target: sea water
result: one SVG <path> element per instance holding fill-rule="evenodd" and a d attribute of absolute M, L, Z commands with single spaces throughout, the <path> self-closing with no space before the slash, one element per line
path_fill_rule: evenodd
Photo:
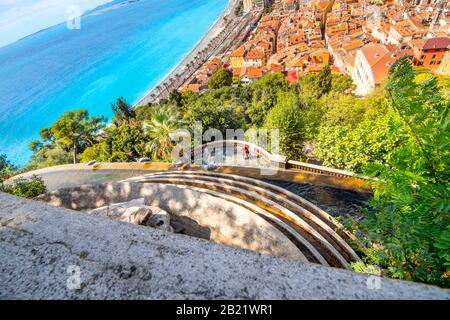
<path fill-rule="evenodd" d="M 183 59 L 207 31 L 225 9 L 228 0 L 142 0 L 140 1 L 126 1 L 124 5 L 118 6 L 122 1 L 115 1 L 83 16 L 80 29 L 68 29 L 66 22 L 42 31 L 0 49 L 0 153 L 4 153 L 15 165 L 23 165 L 28 161 L 31 154 L 27 145 L 33 140 L 39 138 L 39 130 L 50 125 L 65 111 L 79 109 L 87 109 L 92 116 L 101 115 L 111 118 L 112 114 L 110 103 L 123 96 L 131 105 L 137 102 Z"/>

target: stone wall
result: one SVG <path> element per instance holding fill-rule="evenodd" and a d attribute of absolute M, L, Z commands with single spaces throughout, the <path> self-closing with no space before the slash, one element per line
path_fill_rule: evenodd
<path fill-rule="evenodd" d="M 23 199 L 0 193 L 0 298 L 5 299 L 209 299 L 450 299 L 450 292 L 434 287 L 407 282 L 376 278 L 343 270 L 324 267 L 307 263 L 301 263 L 212 243 L 204 240 L 166 233 L 150 228 L 122 223 L 62 208 L 52 207 L 42 203 Z"/>

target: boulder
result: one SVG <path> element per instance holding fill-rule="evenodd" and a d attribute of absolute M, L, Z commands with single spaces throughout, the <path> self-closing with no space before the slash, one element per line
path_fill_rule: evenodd
<path fill-rule="evenodd" d="M 157 207 L 148 207 L 146 208 L 151 208 L 152 212 L 152 214 L 150 215 L 148 220 L 147 220 L 145 225 L 167 232 L 175 232 L 170 224 L 170 215 L 165 211 Z"/>
<path fill-rule="evenodd" d="M 147 223 L 152 215 L 152 211 L 149 207 L 145 206 L 133 206 L 135 207 L 130 207 L 126 209 L 124 213 L 120 216 L 119 220 L 123 222 L 139 225 L 148 225 Z"/>
<path fill-rule="evenodd" d="M 120 220 L 120 217 L 125 214 L 125 213 L 129 208 L 145 206 L 144 202 L 144 198 L 137 198 L 139 199 L 134 199 L 130 201 L 120 203 L 116 203 L 105 206 L 90 210 L 87 210 L 88 213 L 106 217 L 117 220 Z"/>
<path fill-rule="evenodd" d="M 148 226 L 168 232 L 173 232 L 173 229 L 170 224 L 170 214 L 158 207 L 150 206 L 145 205 L 144 198 L 138 198 L 127 202 L 117 203 L 87 211 L 87 213 L 105 217 L 115 220 L 132 224 Z"/>

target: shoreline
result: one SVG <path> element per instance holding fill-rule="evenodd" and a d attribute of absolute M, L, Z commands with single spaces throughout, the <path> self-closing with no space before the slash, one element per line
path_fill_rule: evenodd
<path fill-rule="evenodd" d="M 234 14 L 234 10 L 239 3 L 239 0 L 228 0 L 227 6 L 220 16 L 216 20 L 208 30 L 194 46 L 180 61 L 176 66 L 157 82 L 155 86 L 145 93 L 143 97 L 133 104 L 133 107 L 144 105 L 153 102 L 152 94 L 156 94 L 157 88 L 168 82 L 170 78 L 176 79 L 177 74 L 181 75 L 187 67 L 194 59 L 198 53 L 207 48 L 209 44 L 225 27 L 224 18 Z M 178 87 L 186 80 L 186 79 L 177 86 Z"/>

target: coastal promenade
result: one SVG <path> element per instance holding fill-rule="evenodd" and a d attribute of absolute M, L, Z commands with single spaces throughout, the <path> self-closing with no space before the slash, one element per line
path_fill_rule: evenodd
<path fill-rule="evenodd" d="M 168 98 L 170 92 L 178 88 L 192 76 L 198 68 L 212 56 L 236 28 L 241 25 L 243 20 L 248 16 L 236 17 L 234 12 L 239 3 L 239 0 L 229 0 L 228 6 L 222 14 L 208 31 L 191 51 L 158 85 L 145 95 L 135 106 L 144 105 L 154 102 L 164 98 Z"/>

